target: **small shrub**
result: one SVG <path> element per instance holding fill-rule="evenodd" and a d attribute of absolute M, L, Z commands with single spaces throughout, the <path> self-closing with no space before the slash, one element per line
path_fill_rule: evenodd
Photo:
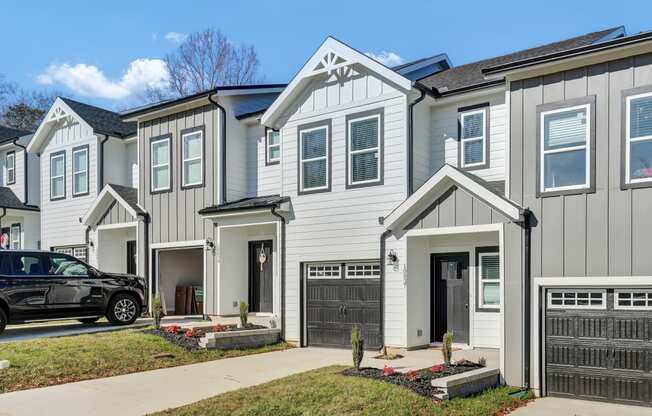
<path fill-rule="evenodd" d="M 395 372 L 394 368 L 386 364 L 385 365 L 383 369 L 383 376 L 391 376 L 395 374 Z"/>
<path fill-rule="evenodd" d="M 443 371 L 444 367 L 442 364 L 434 364 L 430 369 L 431 371 L 435 373 L 439 373 L 439 372 Z"/>
<path fill-rule="evenodd" d="M 166 327 L 165 330 L 167 333 L 174 334 L 178 333 L 181 329 L 179 325 L 170 325 Z"/>
<path fill-rule="evenodd" d="M 441 350 L 443 356 L 444 362 L 446 366 L 450 366 L 452 357 L 452 350 L 453 334 L 451 331 L 447 331 L 444 335 Z"/>
<path fill-rule="evenodd" d="M 154 325 L 156 329 L 160 329 L 160 325 L 163 314 L 163 311 L 161 299 L 159 294 L 158 294 L 153 298 L 152 303 L 152 316 L 154 323 Z"/>
<path fill-rule="evenodd" d="M 484 357 L 480 357 L 478 360 L 478 365 L 483 366 L 481 367 L 486 367 L 486 358 Z"/>
<path fill-rule="evenodd" d="M 247 302 L 241 301 L 239 305 L 239 312 L 241 325 L 243 328 L 246 327 L 248 318 L 248 306 Z"/>
<path fill-rule="evenodd" d="M 407 373 L 407 379 L 410 381 L 417 381 L 419 377 L 418 378 L 418 373 L 414 370 L 409 370 Z"/>
<path fill-rule="evenodd" d="M 364 353 L 364 339 L 358 326 L 354 326 L 352 329 L 351 338 L 352 349 L 353 363 L 356 370 L 360 370 L 360 365 L 362 361 Z"/>

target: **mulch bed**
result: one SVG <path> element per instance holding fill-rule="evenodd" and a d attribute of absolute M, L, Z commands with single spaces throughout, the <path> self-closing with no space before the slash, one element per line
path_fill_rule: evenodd
<path fill-rule="evenodd" d="M 449 366 L 443 366 L 441 371 L 437 372 L 433 372 L 430 368 L 418 370 L 413 373 L 411 378 L 407 373 L 393 372 L 395 373 L 390 375 L 385 375 L 382 369 L 364 367 L 358 371 L 353 368 L 345 369 L 342 374 L 348 376 L 354 376 L 374 379 L 386 382 L 406 388 L 424 397 L 436 400 L 435 394 L 443 392 L 431 386 L 431 380 L 470 371 L 482 367 L 478 364 L 466 360 Z"/>
<path fill-rule="evenodd" d="M 245 328 L 238 328 L 237 325 L 221 325 L 218 331 L 213 327 L 195 329 L 193 336 L 186 336 L 187 329 L 181 329 L 177 332 L 169 332 L 163 328 L 159 329 L 151 329 L 143 330 L 144 333 L 159 336 L 174 344 L 182 347 L 189 351 L 193 351 L 204 350 L 199 345 L 199 339 L 207 333 L 213 332 L 227 332 L 242 331 L 267 328 L 264 326 L 251 324 L 247 324 Z"/>

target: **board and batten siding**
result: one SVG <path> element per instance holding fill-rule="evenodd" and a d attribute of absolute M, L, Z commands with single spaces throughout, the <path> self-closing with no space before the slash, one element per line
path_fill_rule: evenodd
<path fill-rule="evenodd" d="M 98 225 L 103 225 L 122 224 L 137 221 L 120 203 L 114 202 L 105 213 L 98 223 Z"/>
<path fill-rule="evenodd" d="M 646 54 L 511 83 L 511 199 L 531 209 L 536 221 L 532 229 L 532 277 L 602 276 L 652 275 L 652 257 L 649 250 L 652 245 L 652 188 L 620 190 L 621 183 L 622 91 L 635 87 L 652 85 L 652 54 Z M 595 193 L 536 198 L 537 105 L 588 96 L 596 96 Z"/>
<path fill-rule="evenodd" d="M 431 127 L 430 169 L 431 175 L 446 164 L 458 167 L 458 154 L 459 142 L 458 119 L 459 114 L 458 109 L 489 102 L 489 168 L 472 170 L 472 173 L 487 181 L 501 181 L 505 179 L 506 150 L 505 146 L 507 134 L 507 107 L 505 103 L 505 94 L 501 92 L 444 105 L 431 106 Z"/>
<path fill-rule="evenodd" d="M 299 280 L 301 262 L 367 259 L 379 259 L 379 240 L 384 228 L 378 224 L 378 217 L 386 215 L 406 198 L 406 164 L 405 157 L 407 100 L 406 95 L 375 74 L 356 67 L 350 78 L 340 82 L 333 76 L 330 80 L 323 77 L 315 80 L 304 91 L 283 118 L 281 133 L 283 159 L 280 167 L 282 174 L 282 195 L 291 197 L 293 211 L 286 232 L 286 337 L 290 340 L 299 340 Z M 347 115 L 378 109 L 384 110 L 384 184 L 356 189 L 345 189 L 345 172 L 346 156 L 345 135 Z M 331 171 L 332 175 L 331 191 L 297 196 L 298 170 L 297 128 L 303 124 L 331 119 L 332 129 Z M 405 345 L 405 291 L 401 273 L 391 271 L 386 276 L 386 340 L 389 345 Z M 404 255 L 404 242 L 388 241 L 388 250 L 393 244 Z"/>
<path fill-rule="evenodd" d="M 64 125 L 60 124 L 52 129 L 46 145 L 40 155 L 41 177 L 41 220 L 42 248 L 48 250 L 52 247 L 59 246 L 85 244 L 85 226 L 79 221 L 88 211 L 97 196 L 97 155 L 98 139 L 90 128 L 77 122 Z M 89 155 L 88 166 L 89 172 L 88 181 L 89 195 L 77 197 L 72 197 L 72 148 L 87 144 L 89 148 Z M 65 199 L 50 201 L 50 155 L 65 149 Z"/>

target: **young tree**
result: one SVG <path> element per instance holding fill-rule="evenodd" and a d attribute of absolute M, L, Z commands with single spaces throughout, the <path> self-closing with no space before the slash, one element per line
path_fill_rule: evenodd
<path fill-rule="evenodd" d="M 0 116 L 2 124 L 18 129 L 35 131 L 38 127 L 49 108 L 57 97 L 57 93 L 48 91 L 20 91 L 17 93 L 13 93 L 8 103 L 3 108 Z"/>

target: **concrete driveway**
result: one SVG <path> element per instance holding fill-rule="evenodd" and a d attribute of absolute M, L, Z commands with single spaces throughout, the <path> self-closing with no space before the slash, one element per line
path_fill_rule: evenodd
<path fill-rule="evenodd" d="M 650 408 L 635 406 L 630 406 L 599 402 L 550 397 L 546 397 L 535 400 L 526 406 L 518 409 L 510 414 L 517 416 L 607 416 L 649 416 L 652 412 Z"/>

